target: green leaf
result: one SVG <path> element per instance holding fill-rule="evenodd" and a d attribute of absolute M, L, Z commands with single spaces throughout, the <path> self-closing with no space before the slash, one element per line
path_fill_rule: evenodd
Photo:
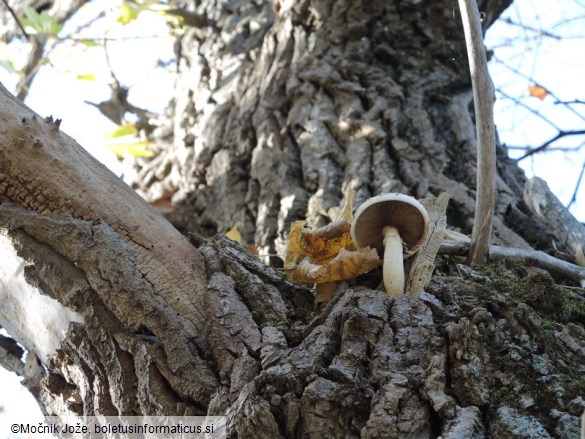
<path fill-rule="evenodd" d="M 125 25 L 137 19 L 138 15 L 142 12 L 148 10 L 154 11 L 159 10 L 162 8 L 166 8 L 169 7 L 158 0 L 127 0 L 121 5 L 120 10 L 120 14 L 116 21 L 121 23 Z"/>
<path fill-rule="evenodd" d="M 130 135 L 135 135 L 139 132 L 138 131 L 135 125 L 131 123 L 130 124 L 126 124 L 118 126 L 112 133 L 106 135 L 105 137 L 111 139 L 118 138 Z"/>
<path fill-rule="evenodd" d="M 50 35 L 57 35 L 62 29 L 63 25 L 56 22 L 54 18 L 48 15 L 49 14 L 45 11 L 39 14 L 34 8 L 27 6 L 24 11 L 26 16 L 20 20 L 22 25 L 30 27 L 38 33 Z"/>
<path fill-rule="evenodd" d="M 4 68 L 6 70 L 10 73 L 16 74 L 19 73 L 14 66 L 13 62 L 12 61 L 8 59 L 3 59 L 5 60 L 0 59 L 0 67 Z"/>
<path fill-rule="evenodd" d="M 88 47 L 93 47 L 100 46 L 100 44 L 94 40 L 90 39 L 83 39 L 79 41 L 82 44 Z"/>
<path fill-rule="evenodd" d="M 135 6 L 125 1 L 120 7 L 120 14 L 116 20 L 118 22 L 125 25 L 135 20 L 138 16 L 141 11 L 141 8 Z"/>
<path fill-rule="evenodd" d="M 94 81 L 98 80 L 97 79 L 97 76 L 94 74 L 77 74 L 76 77 L 77 80 Z"/>
<path fill-rule="evenodd" d="M 152 157 L 154 153 L 146 148 L 153 142 L 137 141 L 138 142 L 126 143 L 117 143 L 109 144 L 108 147 L 118 158 L 122 158 L 125 155 L 130 155 L 134 157 Z"/>

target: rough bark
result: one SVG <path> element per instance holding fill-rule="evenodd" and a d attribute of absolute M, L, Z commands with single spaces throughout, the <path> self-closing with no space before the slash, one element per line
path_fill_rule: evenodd
<path fill-rule="evenodd" d="M 0 338 L 0 361 L 24 372 L 47 414 L 226 414 L 230 437 L 302 438 L 317 437 L 411 438 L 576 437 L 585 393 L 585 303 L 580 293 L 557 286 L 549 275 L 509 263 L 475 272 L 451 257 L 441 259 L 432 282 L 419 299 L 404 296 L 395 300 L 376 288 L 382 276 L 377 270 L 340 287 L 336 296 L 323 307 L 314 310 L 312 291 L 289 283 L 277 269 L 268 266 L 220 234 L 209 240 L 192 234 L 197 250 L 115 177 L 90 158 L 51 121 L 46 121 L 2 95 L 0 122 L 0 245 L 16 263 L 1 277 L 15 282 L 0 284 L 0 324 L 30 350 L 26 366 L 12 341 Z M 168 217 L 182 230 L 210 236 L 239 222 L 246 242 L 258 244 L 261 252 L 281 250 L 290 221 L 306 217 L 313 226 L 335 218 L 343 192 L 350 186 L 356 190 L 358 203 L 378 192 L 399 191 L 421 197 L 447 190 L 452 196 L 448 222 L 469 232 L 474 208 L 475 154 L 473 119 L 469 109 L 471 94 L 460 21 L 453 17 L 453 2 L 251 1 L 217 2 L 199 1 L 197 12 L 208 17 L 209 27 L 189 29 L 180 41 L 180 71 L 172 121 L 158 127 L 159 153 L 151 162 L 142 163 L 140 189 L 151 202 L 172 196 L 175 209 Z M 500 148 L 497 204 L 495 222 L 495 243 L 553 250 L 548 235 L 535 236 L 525 230 L 546 230 L 521 201 L 525 178 Z M 488 21 L 509 2 L 484 2 Z M 7 305 L 25 297 L 19 315 Z M 33 304 L 44 311 L 32 319 Z M 51 328 L 47 337 L 33 328 Z"/>
<path fill-rule="evenodd" d="M 167 122 L 157 131 L 159 141 L 165 142 L 164 152 L 143 168 L 135 185 L 151 202 L 171 196 L 176 209 L 168 217 L 183 231 L 197 231 L 207 236 L 228 230 L 238 222 L 246 242 L 256 244 L 263 253 L 282 253 L 290 221 L 307 218 L 309 225 L 322 225 L 336 217 L 344 193 L 350 185 L 356 190 L 355 207 L 374 194 L 392 191 L 407 193 L 420 198 L 446 191 L 451 195 L 450 222 L 470 233 L 475 205 L 476 148 L 466 50 L 458 12 L 451 2 L 354 2 L 350 1 L 254 2 L 234 2 L 221 8 L 216 1 L 203 1 L 196 10 L 214 19 L 216 26 L 189 30 L 181 39 L 178 82 L 172 122 Z M 494 243 L 526 247 L 536 239 L 503 215 L 509 210 L 528 211 L 520 201 L 525 178 L 500 147 Z M 488 12 L 500 8 L 508 2 L 492 2 Z"/>

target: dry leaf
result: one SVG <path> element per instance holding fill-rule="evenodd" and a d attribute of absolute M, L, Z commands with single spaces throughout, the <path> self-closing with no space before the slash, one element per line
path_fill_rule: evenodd
<path fill-rule="evenodd" d="M 259 256 L 259 245 L 255 244 L 251 244 L 247 246 L 246 245 L 246 250 L 251 254 L 255 256 Z"/>
<path fill-rule="evenodd" d="M 354 251 L 350 251 L 342 248 L 336 257 L 324 265 L 313 264 L 308 257 L 302 260 L 295 269 L 288 273 L 290 279 L 294 282 L 306 284 L 321 283 L 343 280 L 352 278 L 369 271 L 381 265 L 382 261 L 378 256 L 376 249 L 368 247 Z"/>
<path fill-rule="evenodd" d="M 236 223 L 229 231 L 225 233 L 226 236 L 234 241 L 238 242 L 240 245 L 242 242 L 242 238 Z"/>
<path fill-rule="evenodd" d="M 338 254 L 341 249 L 354 249 L 352 239 L 351 241 L 350 227 L 350 223 L 333 223 L 329 225 L 312 232 L 305 233 L 303 236 L 303 248 L 311 257 L 313 263 L 320 264 L 326 264 Z"/>
<path fill-rule="evenodd" d="M 540 86 L 536 85 L 532 86 L 528 86 L 527 88 L 530 95 L 530 96 L 535 97 L 541 100 L 543 100 L 549 93 L 546 89 Z"/>
<path fill-rule="evenodd" d="M 350 227 L 352 218 L 351 207 L 354 192 L 350 188 L 343 208 L 338 217 L 333 223 L 312 231 L 305 229 L 305 221 L 294 222 L 291 226 L 291 230 L 287 247 L 284 267 L 289 278 L 296 283 L 317 284 L 353 278 L 358 275 L 367 272 L 380 265 L 383 261 L 378 258 L 377 251 L 369 247 L 356 251 L 351 238 Z"/>

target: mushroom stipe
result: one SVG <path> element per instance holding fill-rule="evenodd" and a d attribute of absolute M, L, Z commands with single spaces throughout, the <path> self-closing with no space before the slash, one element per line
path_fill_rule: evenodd
<path fill-rule="evenodd" d="M 428 233 L 429 219 L 426 209 L 414 198 L 403 194 L 393 193 L 387 193 L 369 199 L 356 210 L 351 226 L 351 236 L 356 248 L 370 247 L 377 249 L 379 256 L 383 258 L 383 271 L 384 287 L 390 296 L 395 297 L 404 294 L 405 277 L 403 260 L 407 250 L 406 257 L 414 254 L 425 240 Z"/>

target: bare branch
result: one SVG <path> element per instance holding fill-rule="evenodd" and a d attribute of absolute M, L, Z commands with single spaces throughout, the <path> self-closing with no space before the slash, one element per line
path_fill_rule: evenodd
<path fill-rule="evenodd" d="M 493 84 L 488 72 L 486 54 L 483 40 L 481 22 L 477 4 L 475 0 L 459 0 L 466 42 L 472 82 L 477 132 L 477 172 L 476 203 L 471 245 L 468 260 L 472 264 L 485 264 L 487 260 L 487 254 L 491 237 L 493 216 L 496 196 L 495 183 L 496 164 L 495 141 L 495 133 L 493 111 L 494 98 L 495 94 Z"/>
<path fill-rule="evenodd" d="M 524 249 L 495 246 L 490 246 L 489 253 L 491 260 L 507 260 L 520 261 L 546 270 L 552 273 L 563 276 L 578 282 L 583 282 L 585 279 L 585 267 L 578 266 L 549 255 L 541 251 L 528 250 Z M 441 245 L 439 252 L 443 254 L 465 256 L 468 252 L 470 247 L 469 243 L 461 241 L 444 241 Z"/>
<path fill-rule="evenodd" d="M 30 39 L 29 35 L 24 28 L 20 22 L 16 14 L 12 8 L 7 2 L 6 0 L 2 0 L 2 1 L 4 5 L 11 15 L 17 24 L 25 38 L 28 40 Z"/>
<path fill-rule="evenodd" d="M 42 64 L 41 60 L 43 59 L 44 48 L 47 41 L 47 37 L 36 35 L 29 39 L 32 45 L 30 52 L 28 53 L 27 60 L 23 69 L 22 75 L 16 87 L 16 95 L 20 100 L 24 101 L 27 95 L 35 76 Z"/>
<path fill-rule="evenodd" d="M 507 94 L 500 89 L 498 89 L 498 93 L 499 93 L 506 98 L 514 102 L 515 104 L 524 108 L 534 115 L 540 118 L 547 123 L 559 131 L 562 131 L 560 127 L 559 127 L 553 122 L 547 118 L 539 112 L 524 103 L 518 99 L 511 96 Z"/>
<path fill-rule="evenodd" d="M 577 104 L 585 104 L 585 101 L 578 99 L 574 99 L 576 100 L 568 101 L 563 101 L 557 100 L 553 103 L 556 104 L 564 105 Z"/>
<path fill-rule="evenodd" d="M 520 161 L 528 157 L 533 155 L 544 151 L 553 143 L 559 139 L 567 136 L 578 135 L 585 135 L 585 130 L 565 131 L 559 130 L 559 132 L 552 138 L 545 142 L 541 145 L 535 148 L 529 150 L 523 155 L 516 160 Z"/>
<path fill-rule="evenodd" d="M 536 85 L 545 89 L 551 97 L 553 97 L 556 101 L 560 102 L 560 98 L 553 93 L 550 88 L 544 86 L 537 81 L 533 78 L 524 74 L 518 70 L 510 66 L 502 61 L 496 57 L 491 58 L 515 74 L 531 82 Z M 574 109 L 570 106 L 566 106 L 567 109 L 581 119 L 585 121 L 585 116 Z"/>
<path fill-rule="evenodd" d="M 571 206 L 576 200 L 576 199 L 583 176 L 585 172 L 585 162 L 584 162 L 578 178 L 577 181 L 575 189 L 573 193 L 572 197 L 567 206 L 567 209 L 571 207 Z"/>
<path fill-rule="evenodd" d="M 540 29 L 528 26 L 521 23 L 518 23 L 509 18 L 502 18 L 501 21 L 507 24 L 514 26 L 520 27 L 524 30 L 527 30 L 535 33 L 539 36 L 543 36 L 548 37 L 559 40 L 561 41 L 562 37 L 551 33 L 542 29 Z"/>
<path fill-rule="evenodd" d="M 547 152 L 558 151 L 568 153 L 579 151 L 584 145 L 585 147 L 585 142 L 583 142 L 579 145 L 574 147 L 551 147 L 547 148 Z M 518 146 L 503 144 L 508 150 L 529 151 L 534 148 L 530 146 Z"/>

